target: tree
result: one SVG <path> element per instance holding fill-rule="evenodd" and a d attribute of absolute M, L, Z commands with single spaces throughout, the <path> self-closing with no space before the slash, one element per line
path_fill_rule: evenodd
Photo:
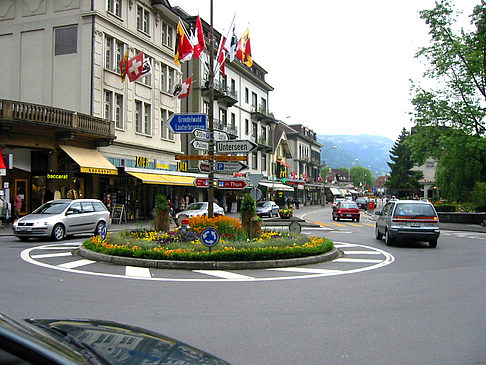
<path fill-rule="evenodd" d="M 374 180 L 373 176 L 370 170 L 361 166 L 355 166 L 350 169 L 350 177 L 356 187 L 362 187 L 364 190 L 373 186 Z"/>
<path fill-rule="evenodd" d="M 420 189 L 419 179 L 423 176 L 422 172 L 410 170 L 414 167 L 414 163 L 411 158 L 411 152 L 406 142 L 409 134 L 404 128 L 399 137 L 391 150 L 390 158 L 392 162 L 387 163 L 391 170 L 389 181 L 384 184 L 391 192 L 399 198 L 410 197 L 418 193 Z"/>
<path fill-rule="evenodd" d="M 421 49 L 417 54 L 417 58 L 425 58 L 430 65 L 424 76 L 433 80 L 434 87 L 426 89 L 414 84 L 412 88 L 412 102 L 414 109 L 412 116 L 415 125 L 414 132 L 407 142 L 412 152 L 412 159 L 419 163 L 423 163 L 427 157 L 434 157 L 438 162 L 436 183 L 442 195 L 451 200 L 460 200 L 467 197 L 477 181 L 486 181 L 486 6 L 480 5 L 475 7 L 471 16 L 471 22 L 475 27 L 475 31 L 455 30 L 455 13 L 448 0 L 437 0 L 434 9 L 421 11 L 420 15 L 430 27 L 430 45 Z"/>

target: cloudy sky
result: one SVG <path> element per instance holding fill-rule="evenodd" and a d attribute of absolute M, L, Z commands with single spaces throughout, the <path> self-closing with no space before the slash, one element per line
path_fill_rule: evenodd
<path fill-rule="evenodd" d="M 428 44 L 428 28 L 419 17 L 418 11 L 434 8 L 434 0 L 392 0 L 304 1 L 248 0 L 242 1 L 213 0 L 213 14 L 214 26 L 218 31 L 226 33 L 236 12 L 236 31 L 238 38 L 249 27 L 253 59 L 268 72 L 266 81 L 275 88 L 269 95 L 269 108 L 276 118 L 291 124 L 300 123 L 309 127 L 319 134 L 362 134 L 381 135 L 396 141 L 403 127 L 410 129 L 410 79 L 420 80 L 425 64 L 413 57 L 419 48 Z M 169 0 L 172 6 L 179 6 L 191 15 L 199 15 L 210 23 L 210 0 Z M 480 4 L 480 0 L 452 0 L 458 9 L 463 10 L 463 25 L 469 26 L 468 17 L 475 5 Z"/>

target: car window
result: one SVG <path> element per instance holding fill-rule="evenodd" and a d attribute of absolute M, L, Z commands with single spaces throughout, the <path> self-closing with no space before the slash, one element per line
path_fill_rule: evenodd
<path fill-rule="evenodd" d="M 96 212 L 107 211 L 106 207 L 100 202 L 93 202 L 94 209 Z"/>
<path fill-rule="evenodd" d="M 36 209 L 33 213 L 38 214 L 58 214 L 62 212 L 66 208 L 69 203 L 65 202 L 51 202 L 43 205 Z"/>
<path fill-rule="evenodd" d="M 193 203 L 188 206 L 186 210 L 200 210 L 205 208 L 205 203 L 201 202 L 197 202 L 199 203 Z"/>
<path fill-rule="evenodd" d="M 392 208 L 393 203 L 390 203 L 386 204 L 382 210 L 382 215 L 388 215 L 390 212 Z"/>
<path fill-rule="evenodd" d="M 405 217 L 403 216 L 412 217 L 435 217 L 435 212 L 430 204 L 410 203 L 398 203 L 394 213 L 394 217 Z"/>
<path fill-rule="evenodd" d="M 80 214 L 82 212 L 81 203 L 78 202 L 73 204 L 69 207 L 68 212 L 69 212 L 73 214 Z"/>
<path fill-rule="evenodd" d="M 340 207 L 343 208 L 351 209 L 354 208 L 358 208 L 357 204 L 356 203 L 344 202 L 346 203 L 341 203 Z"/>
<path fill-rule="evenodd" d="M 83 213 L 87 213 L 94 212 L 94 208 L 91 202 L 81 202 L 81 205 Z"/>

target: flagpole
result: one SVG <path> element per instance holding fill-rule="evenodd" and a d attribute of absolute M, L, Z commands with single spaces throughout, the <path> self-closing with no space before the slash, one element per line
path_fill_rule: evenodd
<path fill-rule="evenodd" d="M 214 184 L 214 162 L 215 158 L 214 153 L 214 82 L 214 66 L 213 64 L 214 48 L 213 16 L 213 0 L 210 0 L 210 19 L 209 50 L 210 57 L 209 78 L 209 107 L 208 111 L 209 127 L 209 147 L 208 145 L 209 161 L 208 186 L 208 217 L 213 218 Z"/>

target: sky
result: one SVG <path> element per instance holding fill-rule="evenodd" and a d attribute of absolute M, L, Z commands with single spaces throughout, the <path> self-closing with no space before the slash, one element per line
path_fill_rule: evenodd
<path fill-rule="evenodd" d="M 366 1 L 358 0 L 338 1 L 316 0 L 299 2 L 270 0 L 213 0 L 213 20 L 215 29 L 225 35 L 235 14 L 236 35 L 240 37 L 249 28 L 252 56 L 253 60 L 267 71 L 266 81 L 275 89 L 269 93 L 268 107 L 276 118 L 290 124 L 304 124 L 319 135 L 352 135 L 367 134 L 384 136 L 396 141 L 403 128 L 410 130 L 413 124 L 409 114 L 412 110 L 410 94 L 411 79 L 416 82 L 421 80 L 426 64 L 414 56 L 421 47 L 427 46 L 429 41 L 428 28 L 419 15 L 419 11 L 434 8 L 435 0 L 376 0 Z M 168 0 L 172 6 L 179 6 L 190 15 L 200 15 L 205 21 L 210 22 L 210 0 Z M 461 24 L 470 28 L 468 17 L 480 0 L 452 0 L 456 9 L 464 11 Z"/>

